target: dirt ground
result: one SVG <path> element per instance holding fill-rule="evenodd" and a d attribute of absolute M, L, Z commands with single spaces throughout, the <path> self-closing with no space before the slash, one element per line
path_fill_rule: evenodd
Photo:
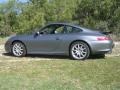
<path fill-rule="evenodd" d="M 115 48 L 114 46 L 113 50 L 111 54 L 107 54 L 106 56 L 120 56 L 120 42 L 114 42 L 115 44 Z"/>

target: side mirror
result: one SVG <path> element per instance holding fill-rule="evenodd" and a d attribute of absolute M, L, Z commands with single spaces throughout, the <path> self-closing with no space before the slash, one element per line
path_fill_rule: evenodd
<path fill-rule="evenodd" d="M 34 33 L 34 37 L 36 37 L 41 33 L 39 31 Z"/>

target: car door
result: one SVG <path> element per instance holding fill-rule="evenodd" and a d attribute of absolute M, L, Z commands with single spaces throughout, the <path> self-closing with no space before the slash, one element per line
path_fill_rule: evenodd
<path fill-rule="evenodd" d="M 33 38 L 31 45 L 32 43 L 31 47 L 32 45 L 32 51 L 36 53 L 44 53 L 42 54 L 47 53 L 53 53 L 57 52 L 57 48 L 59 48 L 61 46 L 62 42 L 62 38 L 60 37 L 62 33 L 64 26 L 62 25 L 58 26 L 60 25 L 50 25 L 46 27 L 40 32 L 40 34 L 38 36 L 34 37 Z"/>

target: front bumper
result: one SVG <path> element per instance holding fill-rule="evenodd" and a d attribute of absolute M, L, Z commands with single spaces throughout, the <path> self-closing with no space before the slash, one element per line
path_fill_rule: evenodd
<path fill-rule="evenodd" d="M 5 44 L 4 46 L 6 53 L 11 53 L 11 42 L 8 40 Z"/>

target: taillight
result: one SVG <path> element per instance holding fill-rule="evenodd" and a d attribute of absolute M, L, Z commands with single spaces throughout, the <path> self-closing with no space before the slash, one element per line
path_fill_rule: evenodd
<path fill-rule="evenodd" d="M 102 37 L 97 37 L 97 40 L 100 41 L 111 40 L 111 38 L 106 36 L 100 36 Z"/>

